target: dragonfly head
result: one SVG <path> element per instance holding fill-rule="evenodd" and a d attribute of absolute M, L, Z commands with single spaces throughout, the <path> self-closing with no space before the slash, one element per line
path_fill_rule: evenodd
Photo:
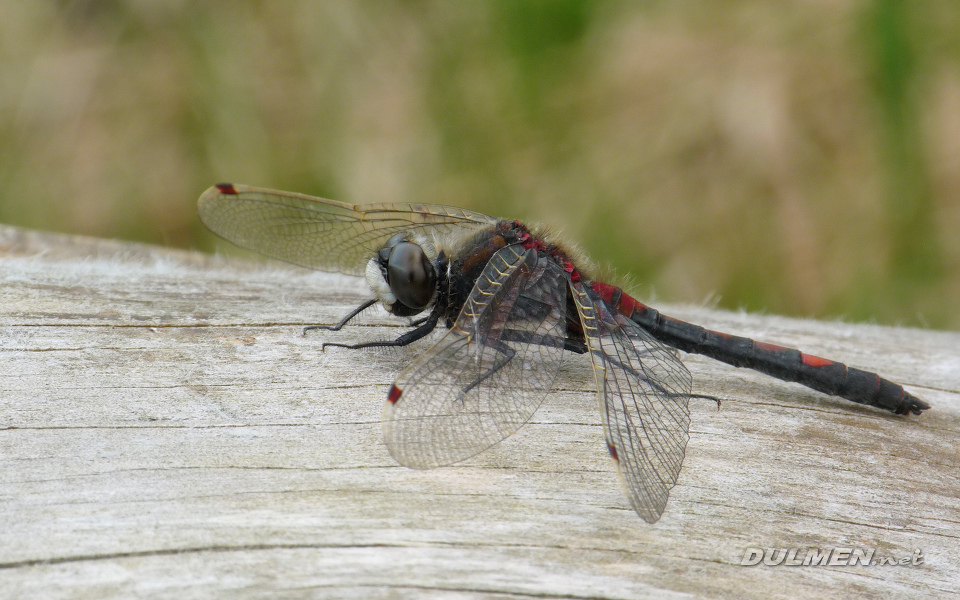
<path fill-rule="evenodd" d="M 430 303 L 437 289 L 437 271 L 430 259 L 419 244 L 410 240 L 406 234 L 400 233 L 391 237 L 387 242 L 369 262 L 366 269 L 366 280 L 387 310 L 397 316 L 413 316 L 423 311 Z"/>

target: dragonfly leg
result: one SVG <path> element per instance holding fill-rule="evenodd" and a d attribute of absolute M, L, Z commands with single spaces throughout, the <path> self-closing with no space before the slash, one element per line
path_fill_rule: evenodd
<path fill-rule="evenodd" d="M 493 347 L 497 352 L 505 358 L 496 362 L 484 373 L 467 385 L 462 391 L 462 396 L 493 375 L 511 361 L 515 356 L 515 351 L 503 342 L 505 341 L 518 342 L 527 344 L 552 347 L 556 348 L 562 347 L 566 350 L 581 354 L 586 353 L 587 349 L 583 341 L 570 338 L 563 338 L 558 336 L 537 334 L 527 331 L 506 329 L 501 332 L 500 339 Z"/>
<path fill-rule="evenodd" d="M 421 325 L 427 321 L 430 317 L 429 314 L 428 316 L 413 320 L 409 321 L 409 326 L 414 327 L 420 326 Z"/>
<path fill-rule="evenodd" d="M 717 397 L 709 395 L 703 394 L 692 394 L 684 394 L 682 395 L 688 398 L 695 398 L 708 400 L 713 401 L 717 404 L 717 408 L 719 412 L 721 405 L 721 399 Z M 673 394 L 671 395 L 675 396 L 678 394 Z"/>
<path fill-rule="evenodd" d="M 365 302 L 354 309 L 335 325 L 331 326 L 321 325 L 315 325 L 305 326 L 302 331 L 303 335 L 306 335 L 307 331 L 319 329 L 333 331 L 338 331 L 350 321 L 363 311 L 375 304 L 378 300 L 376 297 Z"/>
<path fill-rule="evenodd" d="M 500 337 L 501 340 L 553 347 L 558 347 L 562 346 L 564 350 L 570 351 L 579 354 L 583 354 L 587 352 L 586 344 L 582 340 L 578 340 L 573 338 L 562 338 L 557 336 L 536 334 L 531 332 L 519 330 L 503 330 Z"/>
<path fill-rule="evenodd" d="M 554 347 L 562 346 L 565 350 L 581 354 L 586 353 L 588 349 L 583 341 L 572 338 L 562 338 L 555 336 L 546 336 L 520 330 L 504 330 L 500 336 L 502 340 Z M 609 356 L 598 352 L 597 355 L 614 366 L 623 370 L 639 380 L 643 381 L 667 397 L 703 398 L 715 401 L 720 407 L 720 399 L 712 396 L 699 394 L 679 394 L 663 388 L 649 378 L 643 373 Z"/>
<path fill-rule="evenodd" d="M 678 393 L 665 388 L 645 373 L 634 368 L 610 356 L 599 351 L 595 351 L 594 355 L 617 368 L 621 369 L 638 380 L 643 382 L 665 397 L 670 398 L 697 398 L 708 399 L 716 402 L 719 408 L 721 402 L 720 399 L 710 395 L 687 393 Z M 638 356 L 646 353 L 638 350 Z"/>
<path fill-rule="evenodd" d="M 494 348 L 501 355 L 506 358 L 496 362 L 481 375 L 461 390 L 461 399 L 472 389 L 494 374 L 509 363 L 515 356 L 515 351 L 505 344 L 498 342 Z"/>
<path fill-rule="evenodd" d="M 572 352 L 579 354 L 585 354 L 588 350 L 584 340 L 566 337 L 562 338 L 557 336 L 542 335 L 520 330 L 504 330 L 501 335 L 501 340 L 555 347 L 562 345 L 563 349 Z M 633 375 L 638 375 L 635 371 L 617 361 L 614 365 L 625 369 Z M 673 348 L 665 349 L 675 356 L 679 353 Z M 638 354 L 644 354 L 648 351 L 638 350 Z M 604 357 L 608 360 L 613 360 L 609 357 Z"/>
<path fill-rule="evenodd" d="M 465 394 L 504 367 L 514 356 L 515 352 L 502 341 L 509 341 L 537 345 L 555 347 L 562 347 L 566 350 L 581 354 L 587 353 L 586 344 L 582 341 L 571 338 L 562 338 L 557 336 L 541 335 L 526 331 L 518 330 L 504 330 L 500 336 L 500 341 L 494 348 L 507 358 L 496 363 L 461 391 Z M 667 398 L 698 398 L 710 400 L 716 402 L 718 410 L 722 402 L 718 397 L 703 394 L 679 393 L 668 390 L 649 378 L 643 373 L 609 356 L 602 356 L 602 359 L 616 367 L 621 369 L 642 381 Z"/>
<path fill-rule="evenodd" d="M 328 343 L 323 343 L 321 347 L 322 351 L 329 347 L 339 347 L 351 349 L 358 349 L 376 347 L 402 347 L 423 338 L 435 329 L 438 323 L 440 316 L 440 312 L 436 311 L 429 316 L 425 322 L 416 328 L 403 334 L 394 340 L 367 342 L 355 344 Z"/>
<path fill-rule="evenodd" d="M 562 346 L 566 349 L 576 351 L 582 347 L 581 353 L 586 351 L 585 344 L 572 339 L 540 335 L 518 330 L 503 330 L 499 340 L 489 345 L 501 357 L 482 374 L 472 381 L 460 391 L 460 400 L 471 390 L 496 373 L 510 362 L 515 357 L 516 352 L 506 344 L 504 340 L 545 346 L 558 347 Z"/>

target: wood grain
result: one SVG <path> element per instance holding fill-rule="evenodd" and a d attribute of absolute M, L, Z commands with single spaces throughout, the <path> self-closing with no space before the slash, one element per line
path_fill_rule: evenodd
<path fill-rule="evenodd" d="M 0 228 L 0 597 L 21 597 L 380 597 L 615 598 L 938 597 L 957 590 L 960 519 L 960 334 L 739 314 L 686 306 L 662 307 L 665 313 L 719 330 L 788 345 L 884 374 L 934 406 L 920 417 L 898 417 L 695 356 L 683 357 L 695 376 L 695 391 L 724 398 L 720 409 L 711 401 L 693 401 L 691 433 L 685 465 L 661 521 L 648 526 L 630 509 L 605 449 L 588 360 L 571 357 L 550 397 L 528 426 L 498 446 L 456 467 L 420 472 L 395 465 L 380 440 L 380 413 L 389 383 L 418 349 L 320 352 L 320 340 L 354 341 L 396 337 L 405 325 L 380 310 L 337 333 L 300 334 L 303 324 L 332 323 L 368 295 L 361 280 L 285 267 L 121 243 Z M 740 566 L 748 548 L 874 548 L 876 556 L 911 557 L 918 548 L 925 559 L 921 566 Z"/>

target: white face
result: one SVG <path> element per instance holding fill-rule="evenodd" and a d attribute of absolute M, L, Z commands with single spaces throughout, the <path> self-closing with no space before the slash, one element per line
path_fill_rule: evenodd
<path fill-rule="evenodd" d="M 396 297 L 390 289 L 389 285 L 385 278 L 376 258 L 372 258 L 367 264 L 365 275 L 365 279 L 370 287 L 379 299 L 387 311 L 392 313 L 393 307 L 396 301 Z"/>

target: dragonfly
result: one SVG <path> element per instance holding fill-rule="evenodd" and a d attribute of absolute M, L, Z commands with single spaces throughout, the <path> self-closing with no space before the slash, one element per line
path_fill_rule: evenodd
<path fill-rule="evenodd" d="M 660 519 L 680 472 L 689 435 L 692 377 L 676 350 L 705 356 L 900 415 L 919 414 L 930 406 L 881 376 L 797 350 L 711 330 L 667 316 L 631 297 L 618 286 L 593 279 L 583 259 L 536 228 L 461 208 L 430 204 L 387 203 L 355 205 L 289 192 L 223 183 L 204 191 L 197 204 L 201 221 L 213 232 L 236 245 L 306 268 L 365 277 L 374 295 L 334 325 L 306 327 L 337 330 L 378 302 L 392 315 L 410 319 L 410 329 L 395 339 L 352 344 L 324 343 L 351 349 L 406 346 L 426 337 L 441 324 L 447 329 L 399 373 L 388 392 L 383 415 L 383 437 L 390 454 L 403 466 L 424 469 L 459 463 L 502 441 L 530 420 L 553 387 L 565 355 L 586 353 L 591 361 L 605 440 L 633 510 L 649 524 Z"/>

